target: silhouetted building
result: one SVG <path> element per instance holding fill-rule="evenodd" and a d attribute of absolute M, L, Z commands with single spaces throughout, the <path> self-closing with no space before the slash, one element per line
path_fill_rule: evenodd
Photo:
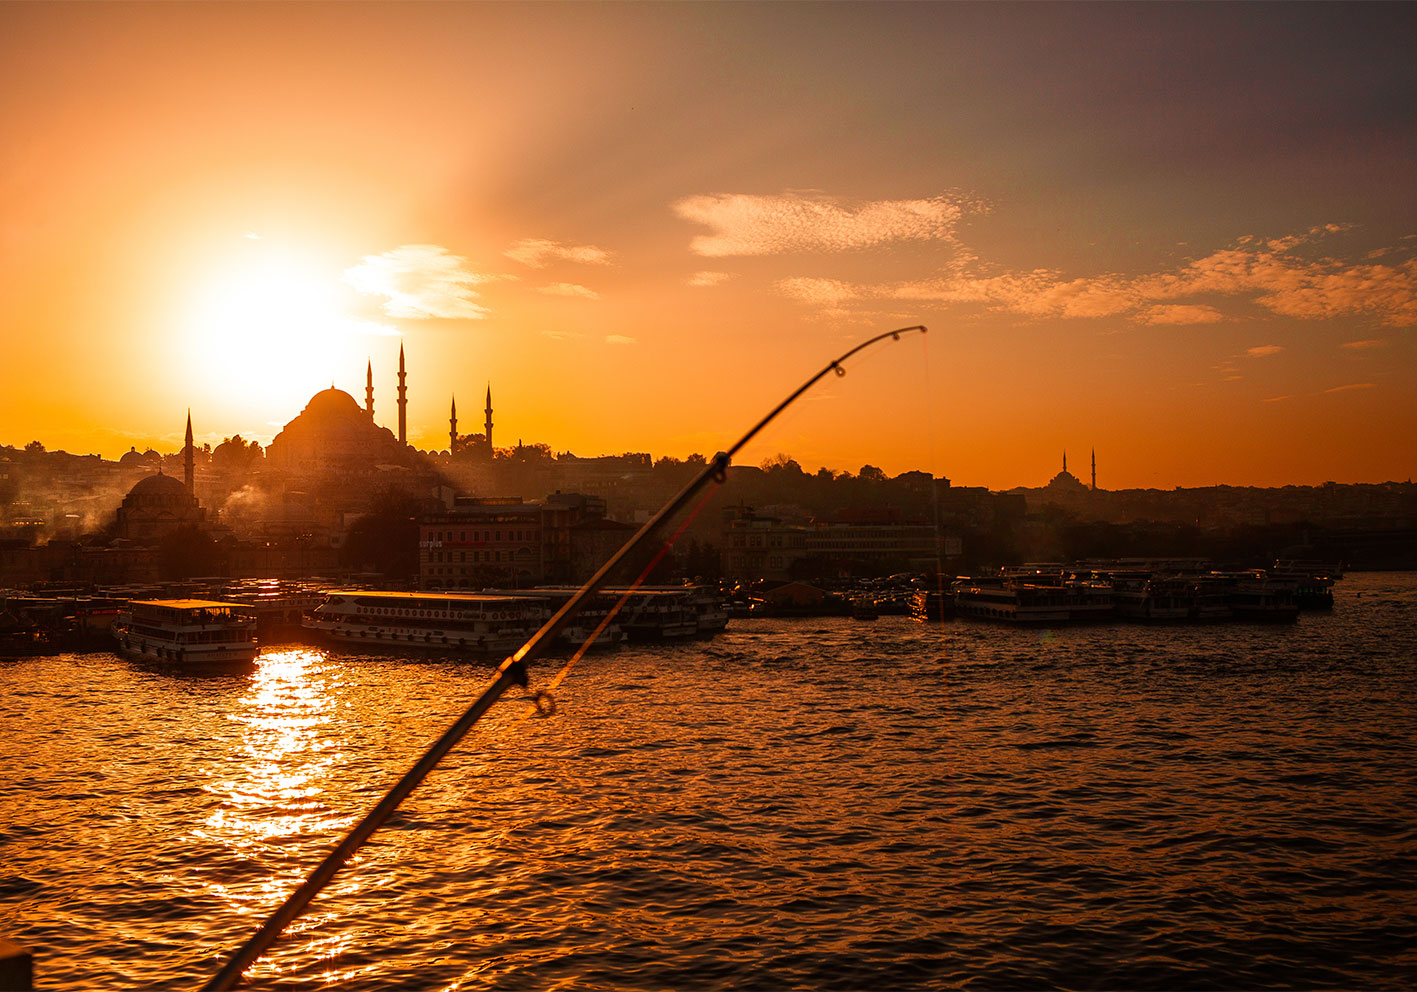
<path fill-rule="evenodd" d="M 206 526 L 206 513 L 189 487 L 173 477 L 159 473 L 141 480 L 132 487 L 117 511 L 115 536 L 139 544 L 154 544 L 178 528 L 188 526 Z"/>
<path fill-rule="evenodd" d="M 282 429 L 271 442 L 266 452 L 268 466 L 289 475 L 348 474 L 368 472 L 381 465 L 410 465 L 412 452 L 387 429 L 373 423 L 368 413 L 348 393 L 332 387 L 314 395 L 302 412 Z"/>

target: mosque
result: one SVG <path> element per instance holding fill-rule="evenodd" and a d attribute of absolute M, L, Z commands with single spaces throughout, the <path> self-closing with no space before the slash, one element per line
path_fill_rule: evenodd
<path fill-rule="evenodd" d="M 407 444 L 407 393 L 405 355 L 400 346 L 398 376 L 398 434 L 375 423 L 372 361 L 367 368 L 365 404 L 362 408 L 350 394 L 332 386 L 315 394 L 297 416 L 287 423 L 265 449 L 267 467 L 288 477 L 334 477 L 353 484 L 346 494 L 353 495 L 366 487 L 358 485 L 358 479 L 404 469 L 405 484 L 415 481 L 429 469 L 416 450 Z M 194 486 L 194 445 L 189 411 L 184 450 L 184 480 L 163 474 L 155 452 L 149 456 L 133 451 L 123 456 L 123 464 L 132 467 L 156 462 L 159 471 L 138 481 L 129 491 L 117 511 L 115 536 L 139 545 L 154 544 L 179 527 L 193 526 L 209 532 L 216 526 L 197 499 Z M 492 402 L 490 384 L 486 392 L 485 434 L 458 435 L 455 398 L 450 417 L 450 453 L 457 457 L 491 460 Z"/>
<path fill-rule="evenodd" d="M 117 510 L 114 536 L 141 545 L 155 544 L 179 528 L 191 526 L 207 530 L 206 510 L 200 506 L 194 491 L 194 453 L 191 417 L 188 413 L 184 457 L 184 482 L 163 474 L 160 467 L 156 474 L 143 478 L 132 487 Z"/>
<path fill-rule="evenodd" d="M 1088 491 L 1097 491 L 1095 448 L 1092 453 L 1092 464 L 1091 483 L 1090 487 L 1068 471 L 1066 452 L 1062 455 L 1062 470 L 1050 480 L 1046 487 L 1047 490 L 1060 495 L 1084 493 Z"/>
<path fill-rule="evenodd" d="M 407 393 L 404 349 L 400 345 L 398 379 L 398 434 L 375 423 L 372 361 L 367 368 L 365 404 L 362 409 L 352 395 L 332 386 L 314 395 L 304 409 L 277 434 L 266 450 L 267 465 L 286 474 L 312 475 L 323 474 L 350 475 L 393 466 L 418 467 L 417 452 L 407 444 Z M 455 397 L 450 418 L 450 454 L 483 453 L 491 460 L 492 403 L 489 383 L 486 399 L 485 435 L 458 436 Z"/>

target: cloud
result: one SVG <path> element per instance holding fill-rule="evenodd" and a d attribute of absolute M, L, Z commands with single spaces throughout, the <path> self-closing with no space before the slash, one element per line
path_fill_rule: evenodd
<path fill-rule="evenodd" d="M 1267 398 L 1261 402 L 1272 403 L 1284 401 L 1292 398 L 1292 394 L 1288 394 Z"/>
<path fill-rule="evenodd" d="M 637 338 L 616 334 L 606 335 L 605 340 L 607 344 L 616 345 L 629 345 L 637 342 Z"/>
<path fill-rule="evenodd" d="M 1374 388 L 1376 384 L 1369 382 L 1357 383 L 1330 388 L 1323 391 L 1325 393 L 1335 393 L 1354 390 Z"/>
<path fill-rule="evenodd" d="M 1341 345 L 1342 348 L 1354 350 L 1362 350 L 1383 347 L 1389 343 L 1386 339 L 1369 339 L 1365 340 L 1361 340 L 1346 342 Z"/>
<path fill-rule="evenodd" d="M 1262 241 L 1246 235 L 1232 245 L 1169 271 L 1130 276 L 1115 273 L 1069 278 L 1055 270 L 1041 269 L 985 274 L 965 270 L 931 279 L 886 284 L 852 284 L 810 277 L 779 280 L 778 289 L 793 299 L 819 306 L 883 299 L 951 304 L 973 304 L 1026 316 L 1076 318 L 1122 317 L 1140 324 L 1190 324 L 1224 320 L 1224 314 L 1212 302 L 1197 302 L 1195 297 L 1225 297 L 1257 305 L 1275 314 L 1307 320 L 1369 314 L 1392 326 L 1417 325 L 1417 257 L 1393 264 L 1348 263 L 1334 258 L 1309 258 L 1306 249 L 1319 239 L 1346 229 L 1330 223 L 1293 236 Z"/>
<path fill-rule="evenodd" d="M 577 263 L 603 265 L 610 263 L 611 255 L 606 250 L 590 245 L 578 246 L 545 239 L 523 239 L 504 252 L 505 256 L 534 268 L 543 268 L 552 260 L 563 260 Z"/>
<path fill-rule="evenodd" d="M 776 283 L 778 290 L 790 298 L 812 305 L 824 307 L 839 307 L 844 303 L 851 302 L 865 298 L 862 290 L 841 281 L 823 278 L 797 277 L 780 280 Z"/>
<path fill-rule="evenodd" d="M 548 295 L 589 299 L 592 300 L 599 299 L 599 294 L 585 286 L 562 282 L 543 286 L 538 288 L 538 292 Z"/>
<path fill-rule="evenodd" d="M 414 319 L 440 318 L 455 319 L 484 319 L 490 311 L 472 300 L 479 295 L 471 288 L 494 277 L 473 272 L 465 267 L 466 260 L 438 245 L 404 245 L 379 255 L 365 256 L 361 263 L 345 271 L 344 280 L 360 292 L 387 297 L 382 309 L 389 316 Z"/>
<path fill-rule="evenodd" d="M 719 285 L 732 278 L 731 274 L 718 271 L 699 271 L 688 278 L 687 283 L 690 287 L 705 288 Z"/>
<path fill-rule="evenodd" d="M 1225 319 L 1221 312 L 1211 305 L 1155 305 L 1144 310 L 1139 316 L 1143 323 L 1155 325 L 1182 325 L 1219 322 Z"/>
<path fill-rule="evenodd" d="M 546 330 L 542 330 L 541 334 L 553 340 L 561 341 L 578 339 L 584 337 L 583 333 L 566 331 Z"/>
<path fill-rule="evenodd" d="M 926 199 L 873 201 L 855 206 L 843 206 L 832 198 L 801 195 L 710 194 L 687 197 L 672 204 L 673 211 L 684 219 L 709 227 L 714 233 L 693 237 L 689 249 L 705 257 L 756 256 L 807 251 L 840 251 L 869 248 L 902 241 L 954 241 L 953 231 L 965 208 L 962 202 L 942 195 Z"/>
<path fill-rule="evenodd" d="M 1259 358 L 1272 356 L 1285 350 L 1282 346 L 1272 345 L 1250 347 L 1246 353 L 1251 357 Z"/>

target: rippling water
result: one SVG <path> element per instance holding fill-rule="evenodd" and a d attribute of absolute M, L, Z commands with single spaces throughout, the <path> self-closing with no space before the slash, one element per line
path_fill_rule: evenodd
<path fill-rule="evenodd" d="M 1417 984 L 1417 575 L 1355 574 L 1340 583 L 1333 615 L 1304 614 L 1296 625 L 1100 626 L 1043 631 L 961 623 L 922 627 L 902 618 L 740 622 L 711 643 L 588 657 L 559 691 L 555 717 L 521 721 L 526 703 L 503 701 L 248 976 L 254 988 L 429 989 L 898 988 L 1152 988 L 1399 987 Z M 217 677 L 166 674 L 101 654 L 0 662 L 0 930 L 35 950 L 37 981 L 47 989 L 179 989 L 201 984 L 487 682 L 488 665 L 266 648 L 254 671 Z"/>

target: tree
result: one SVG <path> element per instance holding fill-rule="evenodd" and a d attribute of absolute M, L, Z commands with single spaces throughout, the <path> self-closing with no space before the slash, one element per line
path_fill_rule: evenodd
<path fill-rule="evenodd" d="M 44 445 L 39 440 L 34 440 L 25 445 L 24 451 L 32 453 L 42 453 L 46 450 Z"/>
<path fill-rule="evenodd" d="M 858 474 L 858 478 L 865 482 L 869 482 L 878 483 L 886 481 L 886 476 L 882 469 L 868 464 L 863 466 Z"/>
<path fill-rule="evenodd" d="M 763 460 L 760 467 L 766 472 L 785 471 L 797 475 L 803 474 L 800 464 L 788 455 L 784 453 L 779 453 Z"/>

